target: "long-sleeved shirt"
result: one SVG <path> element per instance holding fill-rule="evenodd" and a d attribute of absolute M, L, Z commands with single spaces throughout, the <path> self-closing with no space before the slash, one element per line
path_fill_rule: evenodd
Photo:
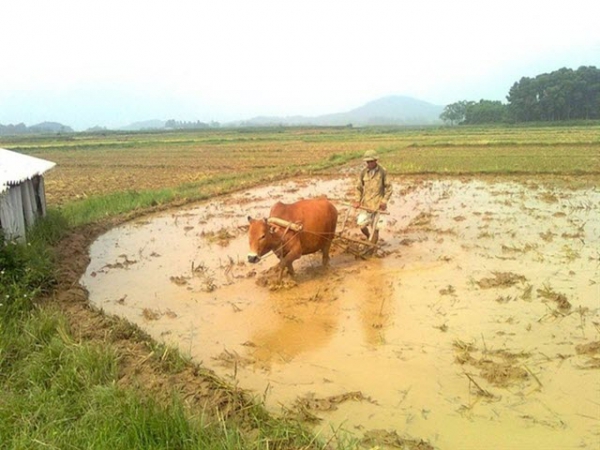
<path fill-rule="evenodd" d="M 365 167 L 361 172 L 357 186 L 358 196 L 357 200 L 363 207 L 375 210 L 379 209 L 381 203 L 387 203 L 392 193 L 392 185 L 388 182 L 387 171 L 383 167 L 378 164 L 372 171 Z"/>

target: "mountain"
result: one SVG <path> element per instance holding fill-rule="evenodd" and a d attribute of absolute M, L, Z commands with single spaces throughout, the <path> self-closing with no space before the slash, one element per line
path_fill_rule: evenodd
<path fill-rule="evenodd" d="M 30 126 L 29 127 L 22 123 L 14 125 L 13 124 L 5 125 L 0 124 L 0 135 L 10 135 L 33 134 L 49 134 L 72 133 L 74 132 L 71 127 L 55 122 L 44 122 Z"/>
<path fill-rule="evenodd" d="M 300 116 L 282 117 L 256 117 L 239 124 L 248 126 L 275 125 L 307 125 L 330 126 L 343 126 L 351 124 L 355 126 L 398 125 L 426 125 L 443 123 L 439 117 L 445 106 L 436 105 L 420 100 L 404 96 L 388 96 L 370 102 L 358 108 L 345 112 L 309 117 Z"/>
<path fill-rule="evenodd" d="M 75 131 L 70 127 L 57 122 L 50 122 L 46 121 L 29 127 L 29 130 L 34 133 L 72 133 Z"/>
<path fill-rule="evenodd" d="M 318 117 L 319 121 L 329 122 L 332 125 L 345 125 L 350 123 L 354 125 L 364 126 L 369 125 L 425 125 L 443 122 L 439 117 L 445 106 L 434 105 L 427 102 L 409 97 L 401 96 L 388 96 L 370 102 L 360 107 L 345 113 L 332 114 Z"/>

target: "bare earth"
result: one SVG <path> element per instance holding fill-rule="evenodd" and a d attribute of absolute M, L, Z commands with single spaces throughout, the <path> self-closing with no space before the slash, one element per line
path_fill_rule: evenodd
<path fill-rule="evenodd" d="M 79 283 L 59 292 L 64 304 L 89 292 L 89 303 L 108 314 L 128 319 L 157 340 L 174 345 L 223 379 L 253 393 L 274 412 L 294 415 L 310 422 L 323 436 L 346 432 L 362 438 L 366 446 L 401 446 L 413 442 L 413 448 L 478 449 L 599 448 L 600 436 L 600 189 L 528 182 L 467 180 L 394 180 L 395 192 L 377 254 L 364 260 L 348 252 L 348 238 L 359 239 L 351 210 L 343 230 L 348 203 L 353 197 L 352 177 L 315 180 L 296 180 L 243 192 L 209 202 L 158 213 L 124 223 L 99 236 L 89 248 L 89 264 Z M 329 270 L 320 267 L 320 255 L 306 256 L 295 263 L 296 277 L 278 285 L 273 282 L 274 255 L 253 266 L 247 263 L 247 216 L 264 217 L 275 200 L 290 201 L 325 194 L 340 210 L 339 235 Z M 187 372 L 170 380 L 158 376 L 148 382 L 178 387 L 191 396 L 222 395 Z M 81 262 L 72 269 L 76 275 L 86 261 L 85 246 L 75 246 L 81 254 L 69 255 Z M 82 322 L 78 326 L 81 335 L 96 333 Z M 115 325 L 104 328 L 114 334 Z M 88 326 L 99 329 L 97 321 Z"/>

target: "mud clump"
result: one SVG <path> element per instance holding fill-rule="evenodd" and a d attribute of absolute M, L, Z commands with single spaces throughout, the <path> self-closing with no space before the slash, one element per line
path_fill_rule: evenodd
<path fill-rule="evenodd" d="M 486 289 L 500 287 L 510 287 L 518 283 L 523 283 L 527 281 L 526 277 L 516 274 L 509 272 L 492 272 L 495 277 L 483 278 L 475 283 L 481 288 Z"/>
<path fill-rule="evenodd" d="M 549 286 L 544 286 L 544 288 L 537 290 L 537 294 L 541 297 L 545 299 L 556 303 L 558 311 L 563 314 L 569 312 L 572 307 L 565 294 L 555 292 Z"/>
<path fill-rule="evenodd" d="M 235 239 L 240 233 L 233 232 L 222 227 L 219 231 L 215 232 L 210 232 L 202 231 L 201 236 L 209 242 L 219 245 L 221 247 L 227 247 L 233 239 Z"/>
<path fill-rule="evenodd" d="M 124 254 L 120 255 L 119 254 L 119 258 L 123 260 L 122 261 L 118 261 L 114 263 L 108 263 L 104 265 L 102 269 L 125 269 L 132 265 L 136 264 L 139 261 L 135 260 L 131 260 Z"/>
<path fill-rule="evenodd" d="M 421 229 L 428 230 L 431 228 L 431 224 L 434 217 L 431 213 L 427 212 L 420 212 L 417 216 L 412 219 L 408 226 L 408 229 Z"/>
<path fill-rule="evenodd" d="M 280 272 L 279 265 L 275 265 L 266 271 L 257 276 L 255 282 L 258 286 L 267 288 L 272 291 L 288 289 L 294 288 L 298 285 L 297 283 L 285 269 L 284 274 L 281 280 L 279 280 L 279 274 Z"/>
<path fill-rule="evenodd" d="M 482 368 L 480 373 L 481 377 L 485 379 L 492 384 L 498 387 L 507 387 L 511 384 L 519 380 L 528 379 L 528 372 L 522 368 L 506 362 L 498 362 L 491 360 L 480 359 L 476 364 Z"/>
<path fill-rule="evenodd" d="M 169 279 L 171 282 L 179 286 L 187 285 L 189 280 L 189 277 L 179 276 L 171 276 Z"/>
<path fill-rule="evenodd" d="M 154 310 L 148 308 L 144 308 L 142 312 L 142 316 L 148 321 L 152 321 L 160 319 L 161 315 L 161 313 Z"/>
<path fill-rule="evenodd" d="M 586 356 L 590 356 L 590 358 L 585 364 L 582 368 L 587 369 L 600 369 L 600 341 L 595 341 L 585 344 L 581 344 L 576 346 L 575 348 L 578 355 Z"/>
<path fill-rule="evenodd" d="M 367 401 L 373 404 L 377 404 L 374 400 L 366 396 L 360 391 L 355 391 L 322 398 L 316 398 L 313 392 L 301 397 L 297 398 L 288 414 L 296 417 L 302 420 L 310 422 L 318 422 L 322 420 L 312 412 L 314 411 L 333 411 L 338 409 L 338 405 L 347 401 Z"/>
<path fill-rule="evenodd" d="M 479 375 L 489 383 L 497 387 L 507 387 L 518 382 L 529 378 L 529 372 L 521 366 L 520 360 L 531 356 L 527 353 L 512 353 L 505 350 L 489 351 L 484 351 L 479 358 L 472 356 L 478 350 L 471 344 L 466 344 L 460 341 L 454 342 L 454 347 L 457 353 L 455 360 L 458 364 L 471 366 L 480 370 Z M 473 381 L 470 375 L 468 378 Z M 482 391 L 483 389 L 477 386 Z"/>
<path fill-rule="evenodd" d="M 252 359 L 241 356 L 235 351 L 230 351 L 226 349 L 221 353 L 211 359 L 218 362 L 221 365 L 225 367 L 237 369 L 239 367 L 244 367 L 254 363 L 255 361 Z"/>
<path fill-rule="evenodd" d="M 596 341 L 585 344 L 581 344 L 576 346 L 576 350 L 578 354 L 583 355 L 595 355 L 599 353 L 600 353 L 600 341 Z"/>
<path fill-rule="evenodd" d="M 398 435 L 396 431 L 380 430 L 370 430 L 365 433 L 361 441 L 362 447 L 377 448 L 381 447 L 388 448 L 399 448 L 405 450 L 434 450 L 434 447 L 430 444 L 420 439 L 404 438 Z"/>

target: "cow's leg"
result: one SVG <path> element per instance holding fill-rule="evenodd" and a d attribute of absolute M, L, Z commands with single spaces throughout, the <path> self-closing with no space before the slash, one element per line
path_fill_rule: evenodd
<path fill-rule="evenodd" d="M 286 257 L 280 261 L 279 266 L 279 274 L 278 279 L 280 283 L 283 279 L 283 275 L 286 269 L 287 269 L 289 275 L 293 277 L 295 274 L 292 264 L 293 261 L 286 261 Z"/>
<path fill-rule="evenodd" d="M 295 273 L 292 265 L 295 260 L 300 258 L 302 254 L 301 249 L 299 245 L 294 245 L 287 254 L 281 258 L 280 263 L 280 273 L 279 280 L 282 280 L 284 270 L 287 268 L 289 274 L 293 277 Z"/>
<path fill-rule="evenodd" d="M 290 261 L 287 265 L 286 267 L 291 277 L 295 276 L 295 272 L 293 268 L 292 261 Z"/>
<path fill-rule="evenodd" d="M 330 256 L 329 255 L 330 248 L 332 244 L 332 240 L 328 240 L 323 247 L 322 252 L 322 263 L 324 267 L 329 267 Z"/>

